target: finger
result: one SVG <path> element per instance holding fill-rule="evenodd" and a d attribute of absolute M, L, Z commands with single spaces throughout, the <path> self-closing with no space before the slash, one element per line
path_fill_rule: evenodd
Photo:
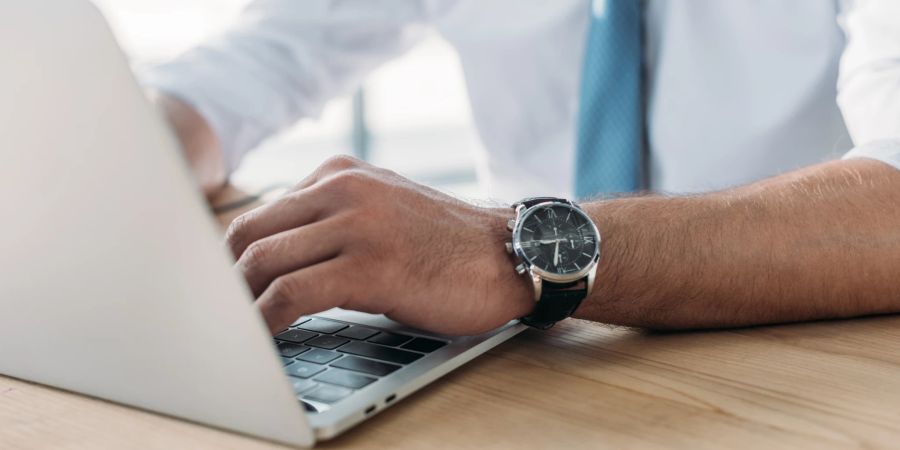
<path fill-rule="evenodd" d="M 273 202 L 255 209 L 240 216 L 232 222 L 226 233 L 226 240 L 236 259 L 240 259 L 242 255 L 251 244 L 264 238 L 292 229 L 298 228 L 316 221 L 333 204 L 326 196 L 312 188 L 288 194 Z"/>
<path fill-rule="evenodd" d="M 338 219 L 329 219 L 324 221 L 284 231 L 257 241 L 248 246 L 237 262 L 237 266 L 243 274 L 255 296 L 259 296 L 267 288 L 270 283 L 278 277 L 315 264 L 334 258 L 345 244 L 346 227 L 340 226 Z"/>
<path fill-rule="evenodd" d="M 354 192 L 361 186 L 359 179 L 364 177 L 362 168 L 365 164 L 351 157 L 342 156 L 331 158 L 309 177 L 298 185 L 298 189 L 269 204 L 242 215 L 232 222 L 226 233 L 226 240 L 236 258 L 240 258 L 242 254 L 250 244 L 262 238 L 316 221 L 330 211 L 341 207 L 346 201 L 346 194 Z"/>
<path fill-rule="evenodd" d="M 273 334 L 283 330 L 301 316 L 320 312 L 345 305 L 355 289 L 355 283 L 349 282 L 348 277 L 350 273 L 348 265 L 344 263 L 343 258 L 336 258 L 282 276 L 273 281 L 257 301 L 259 309 Z"/>

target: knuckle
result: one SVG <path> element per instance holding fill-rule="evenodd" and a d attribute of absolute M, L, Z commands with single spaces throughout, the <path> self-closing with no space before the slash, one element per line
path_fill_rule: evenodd
<path fill-rule="evenodd" d="M 345 170 L 357 167 L 359 167 L 363 162 L 354 157 L 347 155 L 337 155 L 329 158 L 323 163 L 322 167 L 329 170 L 336 171 Z"/>
<path fill-rule="evenodd" d="M 404 178 L 396 172 L 392 170 L 385 168 L 377 167 L 373 167 L 373 172 L 377 174 L 385 180 L 390 181 L 400 179 Z"/>
<path fill-rule="evenodd" d="M 329 179 L 328 184 L 334 189 L 340 192 L 347 193 L 351 193 L 364 192 L 371 187 L 371 181 L 369 175 L 365 172 L 361 170 L 345 170 L 336 174 Z"/>

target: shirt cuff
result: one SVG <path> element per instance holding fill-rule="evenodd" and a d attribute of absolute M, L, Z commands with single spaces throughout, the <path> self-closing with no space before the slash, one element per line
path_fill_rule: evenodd
<path fill-rule="evenodd" d="M 889 165 L 900 170 L 900 139 L 891 139 L 875 141 L 862 145 L 856 147 L 844 155 L 842 159 L 847 160 L 847 159 L 866 158 L 877 160 Z"/>
<path fill-rule="evenodd" d="M 176 62 L 147 68 L 136 73 L 139 81 L 145 88 L 152 89 L 176 98 L 190 106 L 205 119 L 217 138 L 222 154 L 226 170 L 229 174 L 235 171 L 246 152 L 257 145 L 263 138 L 259 127 L 227 112 L 227 108 L 216 99 L 229 91 L 215 84 L 216 77 L 198 76 Z"/>

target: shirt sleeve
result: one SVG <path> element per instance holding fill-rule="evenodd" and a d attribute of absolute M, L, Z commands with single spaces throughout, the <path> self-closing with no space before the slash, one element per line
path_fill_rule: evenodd
<path fill-rule="evenodd" d="M 877 160 L 892 166 L 900 170 L 900 140 L 883 140 L 881 141 L 875 141 L 865 144 L 856 147 L 844 155 L 843 159 L 866 158 Z"/>
<path fill-rule="evenodd" d="M 144 85 L 176 97 L 194 107 L 209 123 L 220 142 L 228 170 L 234 170 L 245 153 L 265 139 L 301 118 L 317 116 L 328 100 L 351 90 L 371 71 L 383 62 L 408 50 L 427 33 L 428 6 L 425 2 L 409 0 L 351 1 L 324 0 L 254 0 L 231 29 L 169 62 L 140 71 L 138 75 Z"/>
<path fill-rule="evenodd" d="M 879 160 L 900 169 L 900 1 L 868 0 L 842 0 L 839 21 L 846 35 L 846 46 L 840 62 L 840 71 L 838 83 L 838 102 L 848 129 L 856 147 L 846 154 L 845 158 L 866 157 Z"/>

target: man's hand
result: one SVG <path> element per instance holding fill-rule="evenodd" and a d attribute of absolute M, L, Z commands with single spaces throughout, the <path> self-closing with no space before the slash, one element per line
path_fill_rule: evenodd
<path fill-rule="evenodd" d="M 172 130 L 179 142 L 189 165 L 196 179 L 206 195 L 210 198 L 224 187 L 226 180 L 226 173 L 224 161 L 219 142 L 210 126 L 202 116 L 190 106 L 177 98 L 157 92 L 148 92 L 150 99 L 167 120 Z"/>
<path fill-rule="evenodd" d="M 517 275 L 503 245 L 510 237 L 504 225 L 513 216 L 512 209 L 488 209 L 476 207 L 414 183 L 394 173 L 373 167 L 349 157 L 332 158 L 280 200 L 238 217 L 227 231 L 227 240 L 272 332 L 280 331 L 301 316 L 337 307 L 385 315 L 403 323 L 434 332 L 461 335 L 483 333 L 529 313 L 534 303 L 529 283 Z"/>

